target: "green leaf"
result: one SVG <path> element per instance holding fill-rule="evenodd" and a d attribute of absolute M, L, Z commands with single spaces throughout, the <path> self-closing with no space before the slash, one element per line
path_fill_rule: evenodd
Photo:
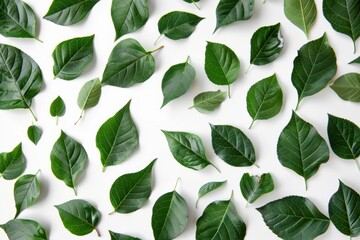
<path fill-rule="evenodd" d="M 218 108 L 222 102 L 226 99 L 226 92 L 225 92 L 219 90 L 215 91 L 211 91 L 203 92 L 199 94 L 195 97 L 193 101 L 194 105 L 190 108 L 195 108 L 198 112 L 202 113 L 206 113 L 211 112 Z"/>
<path fill-rule="evenodd" d="M 199 136 L 191 133 L 183 132 L 174 132 L 162 130 L 167 140 L 169 148 L 174 158 L 182 165 L 188 168 L 195 170 L 200 170 L 210 165 L 214 167 L 219 171 L 211 162 L 207 159 L 204 146 L 202 141 Z"/>
<path fill-rule="evenodd" d="M 32 220 L 22 219 L 15 219 L 9 221 L 5 224 L 1 225 L 0 226 L 6 233 L 9 239 L 10 240 L 42 240 L 46 240 L 48 239 L 45 231 L 43 227 L 37 222 Z"/>
<path fill-rule="evenodd" d="M 189 59 L 187 59 L 186 62 L 174 65 L 168 69 L 163 78 L 162 83 L 162 91 L 164 97 L 162 107 L 163 107 L 168 103 L 173 100 L 185 94 L 188 90 L 194 79 L 196 74 L 195 70 L 189 63 Z"/>
<path fill-rule="evenodd" d="M 66 80 L 72 80 L 80 76 L 91 62 L 93 58 L 93 43 L 94 35 L 90 36 L 70 39 L 62 42 L 58 44 L 52 54 L 54 62 L 53 71 L 55 77 L 53 78 L 58 78 Z"/>
<path fill-rule="evenodd" d="M 31 125 L 31 127 L 30 125 L 27 131 L 28 138 L 29 138 L 36 146 L 39 141 L 42 135 L 42 129 L 39 127 L 35 125 Z"/>
<path fill-rule="evenodd" d="M 111 239 L 112 240 L 141 240 L 138 238 L 127 235 L 113 232 L 109 230 L 110 235 Z"/>
<path fill-rule="evenodd" d="M 284 9 L 285 15 L 288 19 L 291 22 L 296 26 L 302 30 L 306 35 L 308 38 L 309 31 L 313 24 L 317 16 L 317 8 L 314 0 L 285 0 L 284 3 Z"/>
<path fill-rule="evenodd" d="M 217 20 L 216 27 L 214 31 L 215 32 L 221 27 L 228 25 L 237 21 L 241 21 L 250 19 L 252 17 L 254 8 L 254 0 L 220 0 L 219 4 L 217 5 L 216 12 L 216 16 Z"/>
<path fill-rule="evenodd" d="M 53 1 L 49 9 L 44 18 L 56 24 L 66 26 L 73 25 L 82 21 L 88 14 L 91 10 L 100 0 L 53 0 Z"/>
<path fill-rule="evenodd" d="M 137 83 L 141 83 L 145 81 L 150 78 L 153 74 L 155 70 L 155 60 L 151 54 L 156 51 L 163 47 L 161 47 L 155 50 L 147 52 L 136 40 L 131 38 L 120 41 L 114 48 L 110 56 L 104 72 L 102 80 L 102 84 L 106 85 L 110 85 L 119 87 L 126 88 L 130 87 Z"/>
<path fill-rule="evenodd" d="M 148 2 L 147 0 L 113 0 L 111 8 L 111 14 L 116 33 L 115 41 L 126 34 L 134 32 L 144 25 L 147 21 L 149 17 L 149 13 Z"/>
<path fill-rule="evenodd" d="M 6 37 L 27 38 L 33 38 L 40 41 L 36 36 L 36 17 L 34 12 L 30 6 L 26 3 L 20 0 L 0 0 L 0 34 Z"/>
<path fill-rule="evenodd" d="M 58 118 L 63 116 L 64 115 L 66 111 L 66 107 L 65 103 L 61 97 L 59 96 L 54 100 L 53 101 L 50 106 L 50 114 L 52 117 L 56 117 L 56 126 L 58 123 Z"/>
<path fill-rule="evenodd" d="M 146 202 L 150 196 L 152 191 L 152 172 L 153 166 L 156 160 L 155 158 L 148 166 L 142 170 L 138 172 L 123 175 L 116 179 L 112 185 L 110 191 L 110 199 L 111 203 L 114 208 L 114 212 L 125 213 L 130 213 L 135 211 L 141 208 Z"/>
<path fill-rule="evenodd" d="M 100 218 L 100 214 L 98 210 L 93 206 L 85 200 L 78 199 L 76 200 L 71 200 L 59 205 L 55 205 L 59 213 L 61 219 L 66 229 L 75 235 L 80 236 L 86 235 L 90 233 L 94 230 L 97 232 L 98 236 L 100 236 L 98 231 L 96 228 L 99 222 Z"/>
<path fill-rule="evenodd" d="M 346 101 L 356 102 L 360 102 L 360 75 L 359 73 L 351 72 L 353 73 L 348 73 L 341 76 L 337 79 L 331 87 L 337 94 L 340 98 Z"/>
<path fill-rule="evenodd" d="M 51 159 L 51 168 L 53 173 L 58 179 L 63 181 L 67 186 L 73 189 L 76 196 L 76 186 L 77 180 L 80 175 L 84 170 L 88 157 L 86 151 L 80 143 L 79 143 L 62 131 L 61 130 L 61 135 L 55 143 L 52 149 L 50 157 Z"/>
<path fill-rule="evenodd" d="M 317 207 L 307 198 L 298 196 L 290 196 L 271 202 L 262 207 L 257 209 L 261 214 L 267 226 L 279 237 L 283 239 L 299 240 L 310 239 L 314 239 L 325 232 L 329 225 L 329 219 L 319 211 Z"/>
<path fill-rule="evenodd" d="M 37 177 L 38 172 L 34 175 L 30 174 L 22 176 L 15 182 L 14 189 L 14 196 L 16 209 L 16 213 L 15 218 L 17 218 L 20 213 L 25 209 L 29 207 L 35 203 L 38 199 L 40 195 L 40 184 Z"/>
<path fill-rule="evenodd" d="M 131 117 L 130 112 L 130 105 L 131 101 L 130 101 L 112 117 L 107 120 L 99 129 L 96 136 L 96 145 L 99 150 L 104 171 L 105 167 L 118 164 L 128 159 L 138 146 L 139 142 L 137 129 Z"/>
<path fill-rule="evenodd" d="M 21 175 L 25 170 L 26 167 L 25 158 L 22 152 L 22 143 L 20 143 L 10 152 L 0 153 L 0 178 L 2 177 L 7 180 L 11 180 L 15 179 Z"/>
<path fill-rule="evenodd" d="M 194 4 L 197 9 L 200 10 L 200 8 L 197 3 L 198 2 L 201 0 L 182 0 L 188 3 L 190 3 Z"/>
<path fill-rule="evenodd" d="M 206 183 L 200 187 L 199 191 L 198 192 L 198 198 L 196 202 L 196 209 L 198 204 L 198 203 L 200 199 L 201 198 L 207 194 L 219 188 L 224 185 L 227 181 L 225 180 L 226 181 L 214 182 L 210 182 Z"/>
<path fill-rule="evenodd" d="M 293 111 L 290 121 L 280 134 L 277 145 L 277 153 L 279 161 L 283 166 L 291 169 L 304 178 L 307 189 L 307 180 L 317 172 L 321 164 L 326 163 L 329 159 L 329 149 L 326 142 L 312 125 L 302 119 Z"/>
<path fill-rule="evenodd" d="M 152 217 L 151 222 L 154 236 L 155 240 L 166 239 L 173 239 L 180 235 L 185 229 L 187 225 L 189 216 L 188 215 L 188 209 L 186 201 L 181 195 L 174 190 L 163 195 L 158 198 L 153 207 L 152 212 Z"/>
<path fill-rule="evenodd" d="M 355 64 L 353 63 L 358 64 L 360 64 L 360 56 L 358 57 L 352 61 L 348 63 L 351 64 Z"/>
<path fill-rule="evenodd" d="M 250 166 L 254 164 L 257 166 L 255 163 L 256 159 L 255 150 L 249 138 L 239 129 L 229 125 L 210 125 L 211 129 L 212 143 L 213 148 L 217 156 L 230 165 L 238 167 Z"/>
<path fill-rule="evenodd" d="M 360 235 L 360 195 L 354 190 L 349 187 L 339 180 L 339 187 L 337 192 L 333 194 L 329 202 L 329 215 L 331 220 L 337 229 L 342 233 L 348 236 L 352 237 L 356 237 Z"/>
<path fill-rule="evenodd" d="M 245 173 L 242 177 L 240 181 L 240 189 L 243 196 L 247 201 L 247 203 L 253 203 L 260 197 L 265 194 L 273 191 L 274 189 L 274 183 L 272 177 L 270 173 L 265 173 L 260 176 L 256 175 L 250 176 L 250 174 L 249 173 Z"/>
<path fill-rule="evenodd" d="M 204 19 L 204 18 L 198 16 L 187 12 L 175 11 L 168 13 L 161 17 L 158 23 L 158 30 L 160 34 L 165 36 L 173 40 L 177 40 L 187 38 L 194 32 L 196 27 L 198 23 Z"/>
<path fill-rule="evenodd" d="M 264 65 L 274 61 L 280 54 L 283 48 L 284 40 L 280 30 L 280 22 L 275 25 L 267 26 L 259 28 L 253 35 L 251 39 L 251 49 L 250 64 L 259 65 Z"/>
<path fill-rule="evenodd" d="M 336 56 L 334 51 L 331 47 L 328 41 L 326 34 L 325 34 L 320 38 L 315 40 L 307 43 L 298 51 L 298 56 L 294 60 L 294 65 L 291 78 L 292 82 L 298 93 L 298 99 L 297 108 L 301 100 L 305 97 L 310 96 L 315 94 L 321 90 L 326 87 L 330 80 L 333 78 L 337 71 Z"/>
<path fill-rule="evenodd" d="M 224 239 L 233 240 L 244 240 L 246 233 L 246 225 L 238 214 L 234 205 L 231 199 L 225 201 L 217 201 L 213 202 L 206 207 L 201 217 L 197 220 L 196 225 L 196 239 L 199 240 L 209 239 L 218 240 Z"/>
<path fill-rule="evenodd" d="M 246 100 L 247 102 L 247 109 L 249 113 L 253 120 L 249 128 L 251 128 L 253 124 L 256 120 L 263 119 L 268 119 L 273 117 L 277 115 L 281 110 L 283 103 L 283 93 L 277 79 L 276 74 L 275 74 L 262 80 L 252 85 L 247 94 Z"/>
<path fill-rule="evenodd" d="M 230 84 L 237 80 L 240 72 L 240 64 L 239 60 L 234 52 L 228 47 L 222 44 L 217 43 L 207 42 L 206 50 L 205 55 L 205 70 L 208 78 L 212 82 L 217 85 L 228 85 L 228 88 L 230 88 Z M 230 91 L 228 93 L 230 96 Z"/>
<path fill-rule="evenodd" d="M 347 35 L 353 40 L 354 46 L 354 52 L 356 51 L 356 47 L 355 42 L 360 35 L 360 0 L 323 0 L 323 12 L 325 17 L 336 31 Z"/>

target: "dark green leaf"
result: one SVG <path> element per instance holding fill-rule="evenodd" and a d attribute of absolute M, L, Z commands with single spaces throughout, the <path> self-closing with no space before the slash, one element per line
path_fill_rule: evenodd
<path fill-rule="evenodd" d="M 110 236 L 111 236 L 111 240 L 141 240 L 138 238 L 127 235 L 113 232 L 109 230 Z"/>
<path fill-rule="evenodd" d="M 178 11 L 174 11 L 168 13 L 161 17 L 158 23 L 158 29 L 160 34 L 174 40 L 183 39 L 188 37 L 194 32 L 195 28 L 200 21 L 204 19 L 204 18 L 198 16 L 190 13 Z"/>
<path fill-rule="evenodd" d="M 16 219 L 8 221 L 6 224 L 0 225 L 0 226 L 6 233 L 9 239 L 10 240 L 46 240 L 48 239 L 45 231 L 43 227 L 37 222 L 32 220 L 22 219 Z"/>
<path fill-rule="evenodd" d="M 155 203 L 153 207 L 151 224 L 152 224 L 153 233 L 155 240 L 173 239 L 180 235 L 185 229 L 187 225 L 189 216 L 188 215 L 188 209 L 187 204 L 184 198 L 179 194 L 175 191 L 171 191 L 159 197 Z"/>
<path fill-rule="evenodd" d="M 310 239 L 314 239 L 325 232 L 329 225 L 329 219 L 319 211 L 317 207 L 307 198 L 296 196 L 290 196 L 269 203 L 262 207 L 257 209 L 261 214 L 267 226 L 279 237 L 283 239 L 299 240 Z"/>
<path fill-rule="evenodd" d="M 186 93 L 194 79 L 196 74 L 195 70 L 189 63 L 187 58 L 187 62 L 182 63 L 171 66 L 164 75 L 162 82 L 162 90 L 164 98 L 162 106 L 163 108 L 166 104 L 175 99 L 178 98 Z"/>
<path fill-rule="evenodd" d="M 60 180 L 64 181 L 67 186 L 73 189 L 76 195 L 76 186 L 77 180 L 80 175 L 84 170 L 88 157 L 86 151 L 81 144 L 76 141 L 72 138 L 61 131 L 61 135 L 55 143 L 52 149 L 50 157 L 51 159 L 51 167 L 52 171 L 56 177 Z"/>
<path fill-rule="evenodd" d="M 130 105 L 131 101 L 130 101 L 112 117 L 107 120 L 99 129 L 96 136 L 96 145 L 100 152 L 102 165 L 103 165 L 103 172 L 105 167 L 118 164 L 124 161 L 129 158 L 131 154 L 135 151 L 139 143 L 137 129 L 131 117 L 130 112 Z"/>
<path fill-rule="evenodd" d="M 29 174 L 27 175 L 22 176 L 15 182 L 14 189 L 14 196 L 16 208 L 16 213 L 15 218 L 25 209 L 31 206 L 32 205 L 36 202 L 40 195 L 40 185 L 37 176 L 38 172 L 34 175 Z"/>
<path fill-rule="evenodd" d="M 355 191 L 340 181 L 339 182 L 339 187 L 337 192 L 333 194 L 329 202 L 329 215 L 331 220 L 337 229 L 342 233 L 351 237 L 356 237 L 360 235 L 360 195 Z"/>
<path fill-rule="evenodd" d="M 198 192 L 198 198 L 196 202 L 196 208 L 200 199 L 201 198 L 207 194 L 219 188 L 226 183 L 226 179 L 225 181 L 215 182 L 209 182 L 201 186 Z"/>
<path fill-rule="evenodd" d="M 255 164 L 256 158 L 255 154 L 255 150 L 249 138 L 239 129 L 229 125 L 210 125 L 211 127 L 212 145 L 215 152 L 220 158 L 230 165 L 238 167 L 249 166 Z"/>
<path fill-rule="evenodd" d="M 50 112 L 51 116 L 56 117 L 56 126 L 58 123 L 58 118 L 64 115 L 66 111 L 66 107 L 65 103 L 61 97 L 59 96 L 51 103 L 50 108 Z"/>
<path fill-rule="evenodd" d="M 291 78 L 292 82 L 298 93 L 298 106 L 301 100 L 305 97 L 313 95 L 321 90 L 326 87 L 330 80 L 333 78 L 337 71 L 336 56 L 334 51 L 331 47 L 328 41 L 326 34 L 325 34 L 320 38 L 315 40 L 307 43 L 298 51 L 298 56 L 294 60 L 294 65 Z"/>
<path fill-rule="evenodd" d="M 293 111 L 290 121 L 280 134 L 277 145 L 277 153 L 279 161 L 283 166 L 291 169 L 304 178 L 305 182 L 318 171 L 321 164 L 326 163 L 329 159 L 329 149 L 326 142 L 312 125 L 302 119 Z"/>
<path fill-rule="evenodd" d="M 142 170 L 138 172 L 123 175 L 116 179 L 112 185 L 110 191 L 110 199 L 111 203 L 114 208 L 114 212 L 125 213 L 130 213 L 135 211 L 141 208 L 145 203 L 151 195 L 152 187 L 152 172 L 153 166 L 156 160 L 155 158 L 148 166 Z"/>
<path fill-rule="evenodd" d="M 70 39 L 62 42 L 58 44 L 52 54 L 54 62 L 53 71 L 55 77 L 53 78 L 58 78 L 66 80 L 72 80 L 80 76 L 91 62 L 93 58 L 93 43 L 94 35 L 90 36 Z"/>
<path fill-rule="evenodd" d="M 204 146 L 200 137 L 194 134 L 185 132 L 174 132 L 162 130 L 166 138 L 171 152 L 174 158 L 182 165 L 188 168 L 195 170 L 200 170 L 210 165 L 214 166 L 216 168 L 211 162 L 207 159 Z"/>
<path fill-rule="evenodd" d="M 67 229 L 73 234 L 80 236 L 86 235 L 90 233 L 95 230 L 100 237 L 98 230 L 96 228 L 99 222 L 100 218 L 100 214 L 98 210 L 93 206 L 85 200 L 78 199 L 76 200 L 71 200 L 59 205 L 55 205 L 59 213 L 61 219 L 66 229 Z"/>
<path fill-rule="evenodd" d="M 265 194 L 273 191 L 274 189 L 274 185 L 272 177 L 270 173 L 266 173 L 261 175 L 261 176 L 256 175 L 250 176 L 250 174 L 249 173 L 245 173 L 242 177 L 240 181 L 240 189 L 243 196 L 247 201 L 249 203 L 253 203 L 260 197 Z"/>
<path fill-rule="evenodd" d="M 149 17 L 148 0 L 113 0 L 111 8 L 111 14 L 116 33 L 115 41 L 124 35 L 129 33 L 134 32 L 141 27 L 146 23 Z"/>
<path fill-rule="evenodd" d="M 360 56 L 358 57 L 352 61 L 348 63 L 351 64 L 355 64 L 353 63 L 358 64 L 360 64 Z"/>
<path fill-rule="evenodd" d="M 22 152 L 22 143 L 20 143 L 10 152 L 4 153 L 0 153 L 0 178 L 2 177 L 7 180 L 11 180 L 15 179 L 21 175 L 24 172 L 26 165 L 24 156 Z"/>
<path fill-rule="evenodd" d="M 232 23 L 238 21 L 247 20 L 251 18 L 253 14 L 254 6 L 254 0 L 220 0 L 219 4 L 217 5 L 216 12 L 217 22 L 216 27 L 214 32 L 218 30 L 221 27 Z"/>
<path fill-rule="evenodd" d="M 66 26 L 75 24 L 80 22 L 84 19 L 99 0 L 53 0 L 53 1 L 49 9 L 44 18 L 59 25 L 63 25 Z"/>
<path fill-rule="evenodd" d="M 35 125 L 32 125 L 31 127 L 30 125 L 27 131 L 28 138 L 29 138 L 36 146 L 39 141 L 42 135 L 42 132 L 41 128 Z"/>
<path fill-rule="evenodd" d="M 283 93 L 277 79 L 275 74 L 262 80 L 252 85 L 247 94 L 246 101 L 247 99 L 247 109 L 249 113 L 253 120 L 251 124 L 250 128 L 255 121 L 259 119 L 268 119 L 273 117 L 277 115 L 281 110 L 283 103 Z"/>
<path fill-rule="evenodd" d="M 78 106 L 81 110 L 81 113 L 79 118 L 77 122 L 76 123 L 82 118 L 86 109 L 93 107 L 97 105 L 100 99 L 101 95 L 101 83 L 99 78 L 96 78 L 85 83 L 81 89 L 78 95 L 77 102 Z"/>
<path fill-rule="evenodd" d="M 246 225 L 238 214 L 234 205 L 231 199 L 226 201 L 217 201 L 213 202 L 206 207 L 204 211 L 202 216 L 197 220 L 196 227 L 196 239 L 199 240 L 211 239 L 216 240 L 228 239 L 229 240 L 244 240 L 246 233 Z"/>
<path fill-rule="evenodd" d="M 262 27 L 257 30 L 253 35 L 251 39 L 251 49 L 250 64 L 259 65 L 264 65 L 269 63 L 275 60 L 279 55 L 282 50 L 284 41 L 283 37 L 280 30 L 280 23 L 275 25 Z"/>
<path fill-rule="evenodd" d="M 182 0 L 188 3 L 193 3 L 198 10 L 200 10 L 200 8 L 197 3 L 198 2 L 201 0 Z"/>
<path fill-rule="evenodd" d="M 360 74 L 358 73 L 352 72 L 354 73 L 348 73 L 341 76 L 337 79 L 331 87 L 337 94 L 338 96 L 344 100 L 354 102 L 360 102 Z"/>
<path fill-rule="evenodd" d="M 226 99 L 226 92 L 223 92 L 219 90 L 215 91 L 211 91 L 203 92 L 199 94 L 195 97 L 193 101 L 194 105 L 191 108 L 193 107 L 198 111 L 202 113 L 212 112 L 213 111 L 219 107 L 222 102 Z"/>

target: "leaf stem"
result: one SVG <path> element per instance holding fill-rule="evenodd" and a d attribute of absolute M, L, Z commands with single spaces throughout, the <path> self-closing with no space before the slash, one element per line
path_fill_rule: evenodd
<path fill-rule="evenodd" d="M 247 74 L 250 69 L 252 65 L 251 63 L 247 69 L 246 68 L 245 74 Z"/>
<path fill-rule="evenodd" d="M 355 162 L 359 171 L 360 171 L 360 164 L 359 159 L 355 159 Z"/>
<path fill-rule="evenodd" d="M 38 121 L 38 120 L 34 112 L 33 111 L 29 105 L 28 109 L 36 122 Z"/>
<path fill-rule="evenodd" d="M 232 200 L 234 192 L 234 190 L 232 190 L 231 195 L 229 200 Z"/>
<path fill-rule="evenodd" d="M 193 3 L 198 10 L 202 10 L 200 8 L 194 0 L 192 0 Z"/>
<path fill-rule="evenodd" d="M 298 100 L 295 108 L 295 111 L 297 111 L 300 103 L 300 100 Z"/>
<path fill-rule="evenodd" d="M 162 46 L 161 46 L 154 50 L 147 52 L 150 54 L 151 54 L 165 47 L 164 46 L 163 44 Z"/>
<path fill-rule="evenodd" d="M 249 129 L 251 129 L 255 121 L 255 119 L 253 119 L 249 127 Z"/>
<path fill-rule="evenodd" d="M 178 177 L 175 185 L 174 190 L 175 191 L 179 181 L 181 181 L 181 179 L 182 178 Z"/>
<path fill-rule="evenodd" d="M 354 52 L 353 52 L 355 55 L 356 51 L 356 41 L 354 39 L 353 42 Z"/>
<path fill-rule="evenodd" d="M 195 205 L 196 209 L 198 208 L 198 203 L 200 199 L 201 198 L 198 198 Z"/>
<path fill-rule="evenodd" d="M 35 174 L 36 177 L 41 170 L 39 168 L 38 170 Z"/>
<path fill-rule="evenodd" d="M 249 202 L 247 200 L 246 208 L 248 208 L 249 204 Z"/>
<path fill-rule="evenodd" d="M 39 37 L 33 36 L 33 38 L 41 43 L 43 43 L 43 41 L 38 38 Z"/>
<path fill-rule="evenodd" d="M 58 121 L 59 117 L 57 115 L 56 117 L 56 126 L 58 126 Z"/>
<path fill-rule="evenodd" d="M 80 115 L 78 119 L 74 124 L 74 125 L 78 125 L 76 124 L 83 118 L 84 114 L 84 110 L 82 110 Z"/>
<path fill-rule="evenodd" d="M 212 167 L 213 166 L 219 173 L 221 173 L 220 169 L 217 167 L 212 163 L 210 163 Z"/>
<path fill-rule="evenodd" d="M 96 232 L 99 238 L 100 236 L 101 238 L 101 235 L 98 229 L 96 228 L 93 229 L 96 231 Z"/>
<path fill-rule="evenodd" d="M 260 169 L 259 165 L 257 165 L 254 161 L 253 165 Z"/>
<path fill-rule="evenodd" d="M 75 187 L 73 187 L 73 190 L 75 194 L 75 196 L 77 196 L 77 192 Z"/>
<path fill-rule="evenodd" d="M 107 215 L 112 215 L 117 212 L 115 210 L 111 212 Z"/>
<path fill-rule="evenodd" d="M 159 40 L 162 36 L 164 34 L 160 34 L 160 35 L 156 40 L 154 43 L 155 46 Z"/>
<path fill-rule="evenodd" d="M 231 98 L 231 94 L 230 91 L 231 93 L 230 85 L 229 83 L 228 86 L 228 96 L 230 100 Z"/>
<path fill-rule="evenodd" d="M 102 169 L 103 174 L 105 171 L 106 166 L 103 166 Z"/>
<path fill-rule="evenodd" d="M 190 56 L 188 54 L 186 61 L 187 65 L 189 62 Z"/>
<path fill-rule="evenodd" d="M 304 177 L 305 183 L 305 189 L 307 192 L 308 188 L 308 184 L 306 179 Z"/>

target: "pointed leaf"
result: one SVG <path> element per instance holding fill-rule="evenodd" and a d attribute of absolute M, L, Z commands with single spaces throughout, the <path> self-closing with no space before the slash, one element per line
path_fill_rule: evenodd
<path fill-rule="evenodd" d="M 193 101 L 194 105 L 193 106 L 198 112 L 202 113 L 206 113 L 211 112 L 218 108 L 222 102 L 226 99 L 226 92 L 223 92 L 219 90 L 215 91 L 211 91 L 203 92 L 199 94 L 195 97 Z"/>
<path fill-rule="evenodd" d="M 66 111 L 66 107 L 65 103 L 61 97 L 59 96 L 51 103 L 50 108 L 50 112 L 51 116 L 56 117 L 60 117 L 64 115 Z"/>
<path fill-rule="evenodd" d="M 113 232 L 109 230 L 110 235 L 111 239 L 112 240 L 140 240 L 140 238 L 138 238 L 127 235 Z"/>
<path fill-rule="evenodd" d="M 358 57 L 352 61 L 348 63 L 351 64 L 355 64 L 353 63 L 358 64 L 360 64 L 360 56 Z"/>
<path fill-rule="evenodd" d="M 11 180 L 15 179 L 21 175 L 25 170 L 26 165 L 24 156 L 22 152 L 22 143 L 19 143 L 11 152 L 1 153 L 0 154 L 0 177 L 2 177 L 7 180 Z"/>
<path fill-rule="evenodd" d="M 240 181 L 240 189 L 243 196 L 247 201 L 249 203 L 253 203 L 260 197 L 265 194 L 273 191 L 274 189 L 274 183 L 272 177 L 270 173 L 265 173 L 260 176 L 256 175 L 250 176 L 250 174 L 249 173 L 245 173 L 242 177 Z"/>
<path fill-rule="evenodd" d="M 331 87 L 337 94 L 339 97 L 346 101 L 356 102 L 360 102 L 360 74 L 358 73 L 352 72 L 354 73 L 348 73 L 341 76 L 337 79 Z"/>
<path fill-rule="evenodd" d="M 9 239 L 10 240 L 27 240 L 31 239 L 42 240 L 46 240 L 48 239 L 45 231 L 43 227 L 37 222 L 32 220 L 22 219 L 15 219 L 9 221 L 5 224 L 1 225 L 0 226 L 6 233 Z"/>
<path fill-rule="evenodd" d="M 285 15 L 288 19 L 290 21 L 299 28 L 308 36 L 310 28 L 311 28 L 317 16 L 317 10 L 316 5 L 314 0 L 285 0 L 284 3 L 284 9 Z"/>
<path fill-rule="evenodd" d="M 81 89 L 78 96 L 77 103 L 80 109 L 83 110 L 93 107 L 97 105 L 100 99 L 101 93 L 101 83 L 99 78 L 96 78 L 85 83 Z"/>
<path fill-rule="evenodd" d="M 30 125 L 27 131 L 28 138 L 29 138 L 36 146 L 39 141 L 42 135 L 42 129 L 39 127 L 35 125 L 31 125 L 31 127 Z"/>
<path fill-rule="evenodd" d="M 207 194 L 219 188 L 224 185 L 227 181 L 225 180 L 226 181 L 214 182 L 210 182 L 206 183 L 200 187 L 199 191 L 198 192 L 198 198 L 196 202 L 196 208 L 198 204 L 198 202 L 200 199 L 201 198 Z"/>

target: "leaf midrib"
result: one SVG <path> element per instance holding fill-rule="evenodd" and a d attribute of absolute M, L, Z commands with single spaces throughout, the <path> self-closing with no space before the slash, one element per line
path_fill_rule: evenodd
<path fill-rule="evenodd" d="M 255 120 L 259 119 L 257 118 L 259 113 L 261 110 L 263 103 L 264 105 L 265 100 L 267 97 L 268 93 L 270 90 L 272 86 L 274 79 L 271 79 L 271 83 L 267 86 L 266 91 L 263 98 L 262 99 L 261 104 L 260 104 L 258 109 L 254 117 Z"/>
<path fill-rule="evenodd" d="M 95 80 L 93 85 L 92 85 L 90 90 L 86 96 L 84 102 L 83 107 L 82 105 L 81 110 L 85 110 L 85 108 L 87 104 L 90 97 L 90 96 L 93 92 L 94 87 L 97 85 L 97 80 Z"/>
<path fill-rule="evenodd" d="M 78 216 L 77 216 L 70 212 L 62 208 L 59 206 L 57 206 L 61 208 L 58 209 L 68 214 L 84 223 L 89 226 L 93 228 L 91 229 L 95 229 L 96 227 L 90 223 L 83 219 Z M 93 217 L 93 214 L 90 215 Z M 85 209 L 84 211 L 86 211 Z"/>
<path fill-rule="evenodd" d="M 302 145 L 302 142 L 300 140 L 300 132 L 298 124 L 298 120 L 299 120 L 302 121 L 299 119 L 296 118 L 298 117 L 294 116 L 294 122 L 295 122 L 297 138 L 299 146 L 300 160 L 301 165 L 302 169 L 301 168 L 302 172 L 302 175 L 305 179 L 306 182 L 307 178 L 305 175 L 305 169 L 303 160 L 304 160 Z M 311 129 L 311 126 L 310 127 Z"/>
<path fill-rule="evenodd" d="M 81 5 L 86 3 L 87 2 L 91 2 L 94 0 L 86 0 L 81 2 L 80 2 L 69 6 L 61 9 L 50 14 L 51 15 L 47 15 L 44 17 L 48 17 L 51 16 L 60 12 L 67 11 L 68 8 L 72 8 L 78 6 L 76 5 Z"/>
<path fill-rule="evenodd" d="M 61 141 L 63 145 L 65 151 L 66 157 L 67 162 L 71 178 L 71 182 L 72 188 L 75 188 L 74 180 L 73 175 L 72 167 L 70 163 L 70 159 L 69 154 L 67 147 L 65 143 L 65 139 Z M 68 138 L 66 135 L 65 138 Z M 76 160 L 76 161 L 77 162 L 79 159 Z M 71 141 L 70 137 L 69 140 Z"/>
<path fill-rule="evenodd" d="M 211 239 L 212 240 L 217 239 L 215 238 L 216 236 L 219 232 L 220 226 L 223 225 L 225 217 L 226 217 L 230 206 L 231 200 L 229 200 L 224 213 L 220 222 L 215 233 Z"/>
<path fill-rule="evenodd" d="M 28 182 L 29 187 L 27 188 L 25 193 L 24 196 L 21 201 L 20 208 L 18 210 L 20 211 L 21 206 L 22 207 L 26 197 L 27 196 L 29 191 L 30 191 L 30 189 L 35 181 L 36 175 L 33 175 L 31 180 L 29 184 Z"/>
<path fill-rule="evenodd" d="M 0 175 L 1 178 L 4 174 L 5 174 L 8 169 L 10 165 L 12 165 L 13 162 L 17 160 L 17 157 L 16 157 L 19 150 L 16 149 L 16 148 L 12 151 L 6 154 L 12 154 L 15 156 L 11 158 L 11 160 L 4 170 Z M 14 154 L 14 150 L 15 150 L 17 150 L 15 153 Z M 21 159 L 23 156 L 20 156 Z M 20 149 L 21 151 L 21 148 Z"/>
<path fill-rule="evenodd" d="M 269 40 L 270 42 L 270 39 L 274 38 L 272 37 L 274 33 L 275 32 L 279 30 L 279 27 L 278 29 L 276 25 L 275 24 L 275 28 L 268 37 L 260 49 L 257 53 L 252 62 L 249 63 L 253 64 L 255 62 L 255 58 L 256 60 L 258 56 L 262 51 L 263 49 L 266 45 Z M 279 39 L 278 37 L 277 39 Z"/>
<path fill-rule="evenodd" d="M 168 209 L 167 212 L 164 223 L 163 223 L 162 227 L 158 236 L 162 236 L 162 232 L 163 232 L 165 226 L 165 222 L 167 222 L 170 211 L 172 208 L 173 202 L 174 202 L 173 200 L 175 196 L 176 191 L 174 190 L 172 193 L 170 204 Z"/>
<path fill-rule="evenodd" d="M 343 133 L 336 123 L 334 123 L 334 124 L 336 128 L 340 134 L 340 135 L 347 145 L 352 155 L 353 159 L 357 159 L 356 158 L 353 151 L 352 147 L 351 147 L 349 142 L 347 140 L 343 134 Z"/>
<path fill-rule="evenodd" d="M 345 193 L 343 189 L 341 190 L 342 192 L 342 194 L 345 205 L 347 218 L 348 221 L 347 222 L 349 226 L 349 229 L 352 236 L 352 230 L 353 230 L 351 225 L 350 223 L 351 219 L 350 221 L 350 213 L 349 215 L 350 208 L 349 210 L 348 205 L 346 199 Z"/>
<path fill-rule="evenodd" d="M 206 104 L 208 102 L 212 99 L 215 99 L 220 96 L 224 94 L 223 92 L 219 91 L 220 92 L 216 92 L 213 96 L 209 98 L 205 98 L 205 100 L 201 100 L 197 102 L 199 103 L 192 105 L 195 107 L 196 107 L 202 104 Z"/>

